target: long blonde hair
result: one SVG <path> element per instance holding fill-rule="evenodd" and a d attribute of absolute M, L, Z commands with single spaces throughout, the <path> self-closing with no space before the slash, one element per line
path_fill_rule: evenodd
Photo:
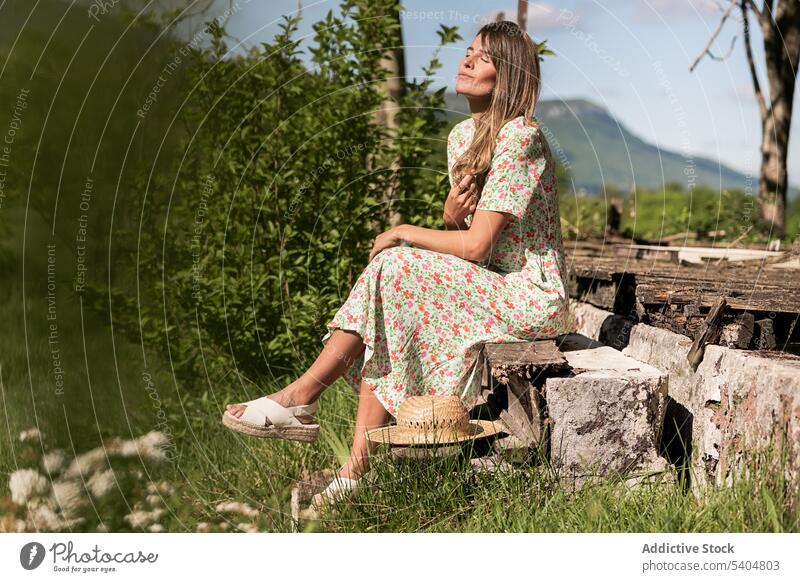
<path fill-rule="evenodd" d="M 478 187 L 481 192 L 490 167 L 497 135 L 505 123 L 523 114 L 527 126 L 533 123 L 533 114 L 540 94 L 540 70 L 537 44 L 514 21 L 494 21 L 483 26 L 479 31 L 484 52 L 489 56 L 496 70 L 496 81 L 489 107 L 476 125 L 474 135 L 470 145 L 454 164 L 452 171 L 455 184 L 467 173 L 475 174 Z"/>

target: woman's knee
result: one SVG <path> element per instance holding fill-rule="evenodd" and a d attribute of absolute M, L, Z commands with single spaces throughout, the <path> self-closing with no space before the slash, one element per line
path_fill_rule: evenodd
<path fill-rule="evenodd" d="M 381 251 L 373 260 L 380 260 L 382 271 L 387 271 L 393 274 L 399 271 L 402 266 L 409 260 L 403 255 L 411 251 L 410 247 L 391 247 Z"/>

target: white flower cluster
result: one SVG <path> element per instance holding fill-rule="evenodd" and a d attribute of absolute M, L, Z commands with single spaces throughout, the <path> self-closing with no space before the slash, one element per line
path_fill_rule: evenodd
<path fill-rule="evenodd" d="M 44 474 L 36 468 L 19 469 L 10 475 L 9 486 L 14 514 L 0 514 L 0 532 L 69 531 L 86 523 L 88 509 L 96 507 L 96 503 L 110 493 L 115 487 L 119 488 L 118 475 L 109 465 L 111 457 L 140 459 L 144 464 L 155 464 L 167 460 L 163 449 L 168 443 L 167 436 L 160 432 L 152 431 L 132 441 L 116 438 L 70 460 L 63 450 L 46 451 L 40 459 Z M 147 483 L 146 503 L 135 502 L 132 512 L 124 518 L 134 528 L 147 527 L 151 532 L 164 531 L 163 526 L 155 522 L 165 513 L 162 496 L 174 494 L 173 486 L 165 481 Z M 19 434 L 20 442 L 34 445 L 42 442 L 42 434 L 34 427 Z M 95 514 L 101 521 L 96 531 L 109 531 L 101 516 Z M 144 478 L 144 473 L 139 468 L 130 472 L 136 479 Z"/>
<path fill-rule="evenodd" d="M 258 510 L 245 503 L 233 501 L 219 503 L 216 507 L 216 511 L 222 514 L 231 514 L 231 517 L 238 515 L 249 518 L 252 521 L 244 521 L 234 524 L 236 530 L 248 533 L 257 533 L 259 530 L 258 524 L 253 522 L 258 519 L 260 514 Z M 231 523 L 226 519 L 222 519 L 224 520 L 217 524 L 206 522 L 201 522 L 197 524 L 196 532 L 212 532 L 216 530 L 223 531 L 227 531 L 231 529 Z"/>

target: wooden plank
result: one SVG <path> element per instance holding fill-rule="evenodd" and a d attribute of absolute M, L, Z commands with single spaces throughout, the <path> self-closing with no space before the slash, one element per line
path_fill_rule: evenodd
<path fill-rule="evenodd" d="M 508 408 L 500 413 L 500 417 L 513 435 L 526 446 L 532 448 L 540 445 L 542 437 L 542 409 L 536 388 L 519 376 L 511 376 L 507 384 L 508 390 Z"/>
<path fill-rule="evenodd" d="M 690 280 L 696 283 L 705 282 L 720 284 L 726 282 L 736 290 L 770 289 L 784 290 L 797 296 L 800 288 L 800 271 L 789 269 L 776 269 L 774 264 L 769 266 L 753 261 L 728 263 L 724 261 L 718 264 L 708 265 L 679 265 L 662 261 L 624 260 L 614 257 L 596 257 L 568 256 L 567 260 L 568 270 L 572 276 L 611 281 L 616 276 L 626 273 L 635 274 L 637 282 L 646 283 L 653 279 L 675 279 Z"/>
<path fill-rule="evenodd" d="M 556 345 L 555 339 L 548 338 L 531 341 L 486 343 L 484 347 L 486 360 L 492 368 L 505 365 L 545 367 L 543 366 L 567 366 L 567 361 Z"/>
<path fill-rule="evenodd" d="M 712 308 L 716 303 L 720 295 L 724 296 L 730 308 L 739 310 L 795 313 L 800 312 L 800 300 L 787 294 L 780 295 L 773 291 L 761 290 L 744 293 L 740 291 L 727 291 L 723 289 L 692 287 L 689 282 L 683 281 L 671 284 L 662 282 L 658 285 L 651 281 L 646 284 L 639 284 L 636 288 L 636 300 L 645 305 L 672 304 L 677 305 L 695 304 L 701 307 Z"/>
<path fill-rule="evenodd" d="M 633 244 L 629 245 L 616 245 L 613 250 L 614 256 L 627 256 L 631 258 L 662 260 L 678 263 L 682 260 L 693 263 L 703 264 L 703 259 L 724 259 L 728 261 L 742 261 L 785 256 L 786 252 L 751 249 L 710 247 L 688 246 L 673 246 L 651 245 Z"/>
<path fill-rule="evenodd" d="M 568 279 L 568 292 L 570 296 L 591 304 L 602 309 L 613 311 L 618 291 L 618 286 L 617 282 L 610 280 L 582 277 L 570 276 Z"/>
<path fill-rule="evenodd" d="M 754 334 L 754 317 L 752 313 L 747 312 L 743 312 L 736 317 L 736 321 L 723 325 L 722 332 L 720 338 L 720 345 L 742 349 L 747 349 Z"/>
<path fill-rule="evenodd" d="M 777 344 L 775 337 L 773 322 L 770 318 L 767 318 L 756 320 L 754 323 L 758 331 L 758 334 L 756 342 L 756 348 L 760 350 L 774 350 Z"/>
<path fill-rule="evenodd" d="M 703 328 L 696 338 L 692 346 L 687 355 L 687 360 L 694 371 L 703 359 L 705 345 L 709 343 L 713 344 L 718 340 L 722 327 L 722 316 L 727 304 L 725 297 L 720 297 L 706 319 Z"/>

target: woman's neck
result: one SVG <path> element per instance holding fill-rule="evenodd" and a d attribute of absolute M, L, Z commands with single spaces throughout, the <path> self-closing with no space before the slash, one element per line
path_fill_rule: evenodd
<path fill-rule="evenodd" d="M 468 101 L 472 118 L 475 123 L 480 122 L 482 117 L 488 110 L 491 103 L 491 94 L 486 96 L 478 97 L 468 97 Z"/>

